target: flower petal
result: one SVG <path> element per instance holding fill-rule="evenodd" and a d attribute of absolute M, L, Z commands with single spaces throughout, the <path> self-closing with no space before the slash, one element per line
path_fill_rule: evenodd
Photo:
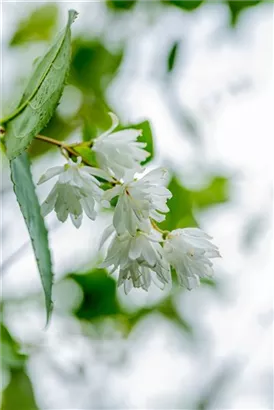
<path fill-rule="evenodd" d="M 108 225 L 110 226 L 106 227 L 102 235 L 99 245 L 99 249 L 101 249 L 104 244 L 110 236 L 114 233 L 115 229 L 114 229 L 113 225 Z"/>
<path fill-rule="evenodd" d="M 59 175 L 60 173 L 64 171 L 64 166 L 57 166 L 49 169 L 41 176 L 37 184 L 38 185 L 39 185 L 47 181 L 55 176 Z"/>

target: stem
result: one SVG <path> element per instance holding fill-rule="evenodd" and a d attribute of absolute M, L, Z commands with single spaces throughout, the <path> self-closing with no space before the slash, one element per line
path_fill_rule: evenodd
<path fill-rule="evenodd" d="M 163 230 L 159 227 L 158 226 L 154 220 L 150 219 L 152 225 L 154 229 L 161 233 L 165 238 L 169 232 L 168 230 Z"/>
<path fill-rule="evenodd" d="M 0 120 L 0 124 L 2 125 L 6 123 L 12 119 L 19 114 L 22 110 L 23 109 L 24 109 L 28 102 L 27 100 L 24 104 L 16 109 L 15 111 L 5 117 L 1 119 Z"/>
<path fill-rule="evenodd" d="M 51 144 L 52 144 L 64 149 L 70 154 L 76 157 L 80 155 L 70 146 L 61 141 L 59 141 L 49 137 L 41 135 L 38 135 L 34 138 Z M 82 162 L 90 166 L 89 162 L 85 161 L 82 157 Z M 75 146 L 78 144 L 74 144 Z"/>
<path fill-rule="evenodd" d="M 67 145 L 62 142 L 51 138 L 46 136 L 40 135 L 38 135 L 34 138 L 51 144 L 61 147 L 60 148 L 66 149 L 64 150 L 68 151 L 71 155 L 77 156 L 77 153 L 71 148 Z"/>

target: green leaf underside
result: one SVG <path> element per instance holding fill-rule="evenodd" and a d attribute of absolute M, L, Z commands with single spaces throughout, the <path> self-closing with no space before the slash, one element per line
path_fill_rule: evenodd
<path fill-rule="evenodd" d="M 16 195 L 20 208 L 25 220 L 31 239 L 40 275 L 45 296 L 47 319 L 47 323 L 49 320 L 52 307 L 52 300 L 51 302 L 53 277 L 52 269 L 51 258 L 48 246 L 48 240 L 47 231 L 42 217 L 40 211 L 40 206 L 35 191 L 35 187 L 31 177 L 30 165 L 27 153 L 25 152 L 18 157 L 10 161 L 11 173 L 11 177 L 14 187 L 14 191 Z"/>
<path fill-rule="evenodd" d="M 55 42 L 43 58 L 39 59 L 35 67 L 35 70 L 29 82 L 18 107 L 15 112 L 8 117 L 4 122 L 7 123 L 6 141 L 7 149 L 7 156 L 11 159 L 17 156 L 30 145 L 32 140 L 47 124 L 54 112 L 62 93 L 69 68 L 71 50 L 70 37 L 71 36 L 70 27 L 77 15 L 76 11 L 70 9 L 68 21 L 66 28 L 60 33 Z"/>

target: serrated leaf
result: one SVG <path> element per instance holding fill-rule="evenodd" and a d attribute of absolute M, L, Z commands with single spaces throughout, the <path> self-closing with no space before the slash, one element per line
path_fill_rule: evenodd
<path fill-rule="evenodd" d="M 10 45 L 13 46 L 21 45 L 29 42 L 36 41 L 49 41 L 57 24 L 58 18 L 58 8 L 56 4 L 50 3 L 52 4 L 45 4 L 40 7 L 35 9 L 28 17 L 20 22 L 18 28 L 14 34 L 10 42 Z"/>
<path fill-rule="evenodd" d="M 67 26 L 59 35 L 53 45 L 45 55 L 36 65 L 34 72 L 29 82 L 18 107 L 12 114 L 1 122 L 7 124 L 6 137 L 7 154 L 10 159 L 14 158 L 27 148 L 30 144 L 32 140 L 46 125 L 52 116 L 60 98 L 63 90 L 65 81 L 69 68 L 71 49 L 71 44 L 70 40 L 71 34 L 70 27 L 77 15 L 76 11 L 70 9 Z"/>
<path fill-rule="evenodd" d="M 40 206 L 35 191 L 35 187 L 32 179 L 29 160 L 26 151 L 16 158 L 10 161 L 11 173 L 11 177 L 14 187 L 14 191 L 29 232 L 40 275 L 45 297 L 47 317 L 47 323 L 49 320 L 52 307 L 52 300 L 51 302 L 53 277 L 51 259 L 48 243 L 48 237 L 46 228 L 40 212 Z"/>

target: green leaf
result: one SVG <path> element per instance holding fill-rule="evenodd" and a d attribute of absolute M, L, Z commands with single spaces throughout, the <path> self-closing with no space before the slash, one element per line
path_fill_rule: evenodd
<path fill-rule="evenodd" d="M 214 205 L 218 204 L 223 203 L 229 200 L 229 181 L 227 178 L 220 176 L 215 176 L 211 181 L 207 187 L 198 191 L 192 191 L 192 198 L 195 205 L 199 208 L 205 208 Z"/>
<path fill-rule="evenodd" d="M 6 327 L 2 324 L 1 325 L 1 364 L 9 368 L 22 368 L 25 362 L 27 356 L 23 354 L 20 353 L 20 347 L 17 343 L 12 337 Z"/>
<path fill-rule="evenodd" d="M 172 194 L 172 198 L 168 201 L 168 205 L 170 212 L 166 214 L 166 219 L 160 225 L 161 229 L 171 230 L 179 228 L 193 227 L 197 227 L 198 223 L 193 213 L 193 208 L 203 209 L 208 207 L 228 201 L 229 197 L 228 187 L 229 181 L 227 178 L 220 176 L 215 176 L 205 188 L 195 191 L 190 190 L 183 186 L 175 176 L 173 176 L 168 187 Z"/>
<path fill-rule="evenodd" d="M 119 307 L 116 298 L 116 283 L 114 279 L 110 277 L 105 269 L 95 269 L 84 274 L 73 274 L 69 275 L 81 288 L 83 292 L 83 300 L 81 304 L 74 313 L 80 319 L 90 320 L 119 313 Z"/>
<path fill-rule="evenodd" d="M 55 140 L 64 141 L 78 125 L 76 123 L 65 121 L 56 111 L 46 126 L 41 132 L 42 135 L 49 136 L 54 136 Z M 57 149 L 55 148 L 57 147 L 47 143 L 43 143 L 39 140 L 34 139 L 31 145 L 28 150 L 30 157 L 37 157 L 51 150 Z"/>
<path fill-rule="evenodd" d="M 192 335 L 193 331 L 191 324 L 178 313 L 176 309 L 173 301 L 171 297 L 169 297 L 163 301 L 157 308 L 157 310 L 163 314 L 166 318 L 172 321 L 181 327 L 183 331 L 189 334 L 190 335 Z"/>
<path fill-rule="evenodd" d="M 112 53 L 106 49 L 104 45 L 97 41 L 78 38 L 73 41 L 72 48 L 73 52 L 72 53 L 71 70 L 70 72 L 69 83 L 74 85 L 82 90 L 85 95 L 91 94 L 92 98 L 102 96 L 106 88 L 114 76 L 122 60 L 122 53 L 119 51 L 115 53 Z"/>
<path fill-rule="evenodd" d="M 179 42 L 175 42 L 172 46 L 169 52 L 167 64 L 167 71 L 170 72 L 174 69 L 175 64 L 178 52 L 179 44 Z"/>
<path fill-rule="evenodd" d="M 29 232 L 39 271 L 45 296 L 47 319 L 47 323 L 49 320 L 52 308 L 52 300 L 51 302 L 53 277 L 52 270 L 50 252 L 49 253 L 47 231 L 42 217 L 40 211 L 40 206 L 35 192 L 35 188 L 33 183 L 30 169 L 30 165 L 27 154 L 24 152 L 18 157 L 10 161 L 11 173 L 11 177 L 14 187 L 14 191 Z"/>
<path fill-rule="evenodd" d="M 260 0 L 233 0 L 231 1 L 227 1 L 227 4 L 230 10 L 230 17 L 231 15 L 230 22 L 231 26 L 233 27 L 237 24 L 238 20 L 240 14 L 243 10 L 252 6 L 258 5 L 262 1 Z"/>
<path fill-rule="evenodd" d="M 211 288 L 212 288 L 216 289 L 217 287 L 217 282 L 210 278 L 201 278 L 200 281 L 202 285 L 207 286 Z"/>
<path fill-rule="evenodd" d="M 56 27 L 58 19 L 58 8 L 56 4 L 50 3 L 52 4 L 46 4 L 40 7 L 35 9 L 28 17 L 20 22 L 18 28 L 10 41 L 10 45 L 13 46 L 21 45 L 29 42 L 38 41 L 49 41 L 53 34 L 53 32 Z"/>
<path fill-rule="evenodd" d="M 192 203 L 191 192 L 181 185 L 177 178 L 174 176 L 169 183 L 168 188 L 171 192 L 173 196 L 168 202 L 168 206 L 171 211 L 166 215 L 166 219 L 160 225 L 162 229 L 171 230 L 186 226 L 180 226 L 180 222 L 182 222 L 182 225 L 186 225 L 183 223 L 184 219 L 182 218 L 189 218 L 192 220 L 193 217 L 192 212 Z"/>
<path fill-rule="evenodd" d="M 136 4 L 136 0 L 108 0 L 107 3 L 108 7 L 115 10 L 119 11 L 130 10 Z"/>
<path fill-rule="evenodd" d="M 11 375 L 11 380 L 9 384 L 3 393 L 2 399 L 2 403 L 1 410 L 38 410 L 37 404 L 36 404 L 32 386 L 29 378 L 25 372 L 21 369 L 19 370 L 12 370 Z"/>
<path fill-rule="evenodd" d="M 139 130 L 143 131 L 142 132 L 142 134 L 138 139 L 139 142 L 143 142 L 147 144 L 145 148 L 145 150 L 149 152 L 151 154 L 150 155 L 146 160 L 142 162 L 142 166 L 143 165 L 147 163 L 153 159 L 154 155 L 154 147 L 152 130 L 149 121 L 145 121 L 131 126 L 126 128 L 131 128 Z"/>
<path fill-rule="evenodd" d="M 83 141 L 89 141 L 97 137 L 104 130 L 108 129 L 110 126 L 110 120 L 109 113 L 111 110 L 106 104 L 102 98 L 100 97 L 93 98 L 89 96 L 85 96 L 84 100 L 78 114 L 81 119 L 83 124 L 82 131 L 82 137 Z"/>
<path fill-rule="evenodd" d="M 1 359 L 2 365 L 4 365 L 8 367 L 17 368 L 21 368 L 25 360 L 25 356 L 23 355 L 18 354 L 17 352 L 13 350 L 12 346 L 4 340 L 5 341 L 1 341 Z"/>
<path fill-rule="evenodd" d="M 91 166 L 96 166 L 97 164 L 96 159 L 95 152 L 91 150 L 91 148 L 86 146 L 85 144 L 80 144 L 76 146 L 75 145 L 74 149 L 82 158 L 85 162 L 86 162 Z"/>
<path fill-rule="evenodd" d="M 59 35 L 53 45 L 40 61 L 36 64 L 34 72 L 29 82 L 18 107 L 14 113 L 1 121 L 7 125 L 6 136 L 7 155 L 10 159 L 14 158 L 27 148 L 30 144 L 32 140 L 46 125 L 52 116 L 54 112 L 62 93 L 69 67 L 71 46 L 70 41 L 71 34 L 70 27 L 78 14 L 73 10 L 70 10 L 67 26 Z"/>
<path fill-rule="evenodd" d="M 203 0 L 169 0 L 169 4 L 170 3 L 184 10 L 188 11 L 192 11 L 199 7 L 203 2 Z"/>
<path fill-rule="evenodd" d="M 194 216 L 193 215 L 191 210 L 190 212 L 178 221 L 176 225 L 177 228 L 197 227 L 198 227 L 198 223 Z"/>

